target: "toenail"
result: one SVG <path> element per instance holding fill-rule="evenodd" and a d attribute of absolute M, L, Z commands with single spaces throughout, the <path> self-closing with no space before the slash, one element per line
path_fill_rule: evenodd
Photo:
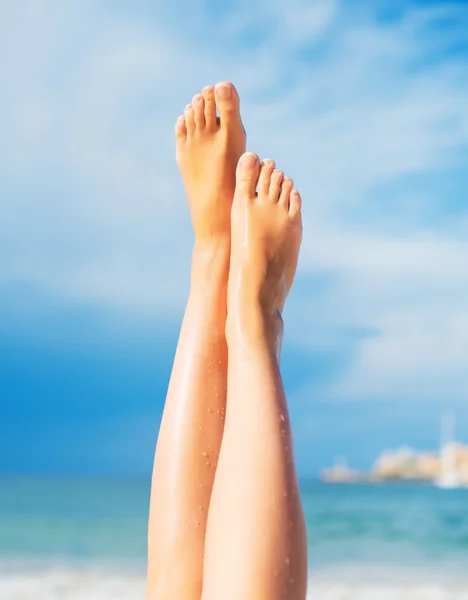
<path fill-rule="evenodd" d="M 225 99 L 229 99 L 231 96 L 231 90 L 230 86 L 223 84 L 216 87 L 217 94 L 218 94 L 220 98 Z"/>
<path fill-rule="evenodd" d="M 275 168 L 273 172 L 274 174 L 278 175 L 282 175 L 282 171 L 279 169 Z"/>
<path fill-rule="evenodd" d="M 199 95 L 198 95 L 194 97 L 193 102 L 197 104 L 200 103 L 202 97 Z"/>
<path fill-rule="evenodd" d="M 246 154 L 242 157 L 241 162 L 242 166 L 247 167 L 253 167 L 257 164 L 257 160 L 258 160 L 257 156 L 253 154 Z"/>
<path fill-rule="evenodd" d="M 208 93 L 214 92 L 213 91 L 213 86 L 207 86 L 203 88 L 203 92 Z"/>
<path fill-rule="evenodd" d="M 191 104 L 188 104 L 186 105 L 184 110 L 189 110 L 193 108 Z"/>

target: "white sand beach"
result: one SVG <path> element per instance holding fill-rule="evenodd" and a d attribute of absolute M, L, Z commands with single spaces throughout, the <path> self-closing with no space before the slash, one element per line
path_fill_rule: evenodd
<path fill-rule="evenodd" d="M 5 600 L 133 600 L 144 599 L 145 589 L 145 576 L 141 570 L 86 566 L 29 567 L 10 565 L 3 565 L 0 569 L 0 599 Z M 331 572 L 324 574 L 311 574 L 309 587 L 308 600 L 468 600 L 468 582 L 455 581 L 449 582 L 435 581 L 431 582 L 429 576 L 425 581 L 421 574 L 406 581 L 403 574 L 399 577 L 389 573 L 387 582 L 378 581 L 372 576 L 368 581 L 356 575 L 348 578 L 345 573 L 335 575 L 342 580 L 336 579 Z"/>

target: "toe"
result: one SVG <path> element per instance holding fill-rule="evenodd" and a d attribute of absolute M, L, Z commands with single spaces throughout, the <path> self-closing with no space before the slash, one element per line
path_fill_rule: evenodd
<path fill-rule="evenodd" d="M 184 111 L 184 115 L 188 136 L 192 136 L 195 131 L 194 111 L 193 107 L 190 104 L 185 107 Z"/>
<path fill-rule="evenodd" d="M 264 159 L 261 165 L 260 174 L 258 184 L 258 191 L 259 195 L 268 197 L 269 193 L 271 177 L 273 171 L 275 167 L 274 161 L 269 159 Z"/>
<path fill-rule="evenodd" d="M 220 82 L 215 87 L 215 100 L 220 116 L 221 128 L 225 125 L 228 126 L 232 122 L 238 123 L 240 121 L 239 106 L 240 103 L 238 94 L 233 84 L 228 82 Z"/>
<path fill-rule="evenodd" d="M 300 214 L 301 210 L 301 206 L 302 202 L 301 197 L 299 193 L 296 189 L 293 189 L 290 195 L 289 204 L 289 211 L 290 215 L 294 217 Z"/>
<path fill-rule="evenodd" d="M 283 206 L 287 210 L 289 210 L 289 204 L 291 192 L 293 188 L 293 181 L 290 177 L 285 177 L 283 181 L 279 200 L 279 204 Z"/>
<path fill-rule="evenodd" d="M 187 132 L 184 115 L 180 115 L 182 116 L 179 116 L 176 122 L 175 128 L 175 132 L 176 138 L 179 141 L 184 141 L 186 138 Z"/>
<path fill-rule="evenodd" d="M 269 199 L 274 202 L 278 202 L 280 196 L 284 175 L 282 171 L 278 169 L 274 169 L 271 177 L 270 186 Z"/>
<path fill-rule="evenodd" d="M 258 181 L 260 167 L 258 156 L 252 153 L 244 153 L 239 160 L 236 173 L 236 182 L 237 189 L 241 191 L 242 193 L 251 197 L 255 197 L 257 183 Z"/>
<path fill-rule="evenodd" d="M 200 130 L 205 128 L 204 99 L 200 93 L 193 97 L 192 103 L 194 115 L 195 127 Z"/>
<path fill-rule="evenodd" d="M 205 112 L 205 116 L 206 128 L 211 131 L 216 130 L 218 126 L 217 119 L 214 88 L 213 86 L 208 86 L 203 89 L 202 93 L 204 98 Z"/>

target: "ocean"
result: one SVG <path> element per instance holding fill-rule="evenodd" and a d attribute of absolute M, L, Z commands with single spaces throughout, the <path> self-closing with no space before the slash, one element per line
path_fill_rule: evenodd
<path fill-rule="evenodd" d="M 309 549 L 309 598 L 320 600 L 453 600 L 468 599 L 468 490 L 442 490 L 420 485 L 327 485 L 312 481 L 301 483 L 308 531 Z M 0 600 L 135 600 L 144 596 L 149 481 L 129 481 L 90 479 L 0 478 Z"/>

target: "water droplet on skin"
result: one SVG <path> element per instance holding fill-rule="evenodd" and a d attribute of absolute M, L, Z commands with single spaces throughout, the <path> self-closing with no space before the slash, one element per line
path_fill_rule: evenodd
<path fill-rule="evenodd" d="M 200 522 L 198 521 L 196 521 L 196 525 L 199 526 L 200 524 Z"/>
<path fill-rule="evenodd" d="M 205 452 L 202 452 L 202 456 L 206 457 L 209 455 Z"/>
<path fill-rule="evenodd" d="M 210 408 L 208 408 L 208 412 L 211 413 L 214 411 Z"/>
<path fill-rule="evenodd" d="M 285 421 L 285 417 L 282 413 L 280 416 L 280 420 L 283 421 Z"/>

